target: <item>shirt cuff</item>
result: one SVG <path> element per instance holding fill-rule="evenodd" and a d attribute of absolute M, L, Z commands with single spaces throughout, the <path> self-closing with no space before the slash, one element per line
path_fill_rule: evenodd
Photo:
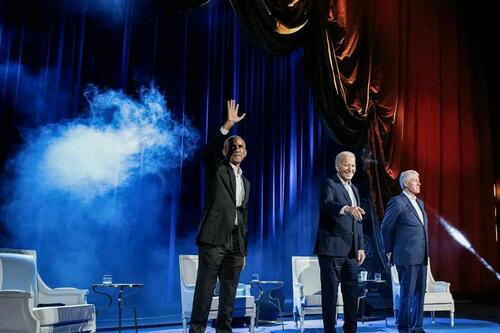
<path fill-rule="evenodd" d="M 347 206 L 342 207 L 340 211 L 340 215 L 347 215 L 345 213 L 345 209 L 349 206 L 345 205 Z"/>
<path fill-rule="evenodd" d="M 221 134 L 226 135 L 229 133 L 229 130 L 228 130 L 223 127 L 221 127 L 220 130 Z"/>

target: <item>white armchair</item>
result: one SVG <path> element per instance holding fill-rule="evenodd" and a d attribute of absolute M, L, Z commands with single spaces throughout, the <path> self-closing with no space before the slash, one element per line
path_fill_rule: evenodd
<path fill-rule="evenodd" d="M 293 309 L 295 321 L 297 326 L 297 317 L 299 318 L 300 324 L 300 331 L 304 332 L 304 321 L 307 314 L 322 314 L 320 271 L 318 257 L 300 256 L 292 256 L 292 271 L 293 293 Z M 343 313 L 343 301 L 340 284 L 339 284 L 336 314 Z"/>
<path fill-rule="evenodd" d="M 198 267 L 198 255 L 179 255 L 180 283 L 181 294 L 182 314 L 183 330 L 187 333 L 187 322 L 191 315 Z M 249 332 L 254 333 L 254 328 L 256 312 L 255 299 L 250 293 L 250 285 L 239 284 L 238 286 L 236 298 L 234 306 L 233 316 L 249 317 L 250 319 Z M 214 296 L 212 300 L 211 306 L 208 319 L 216 319 L 219 305 L 219 296 Z"/>
<path fill-rule="evenodd" d="M 19 333 L 86 332 L 95 332 L 96 327 L 95 320 L 95 305 L 85 303 L 88 290 L 81 290 L 73 288 L 63 288 L 51 289 L 43 281 L 37 272 L 36 259 L 36 251 L 30 250 L 0 249 L 0 332 Z"/>
<path fill-rule="evenodd" d="M 442 281 L 435 281 L 431 271 L 430 259 L 429 258 L 427 268 L 427 277 L 426 292 L 424 298 L 424 311 L 430 311 L 433 325 L 435 322 L 435 311 L 450 311 L 450 326 L 454 328 L 454 310 L 455 312 L 454 300 L 450 291 L 450 283 Z M 393 306 L 395 317 L 399 309 L 400 287 L 398 275 L 395 265 L 391 266 L 391 274 L 393 298 Z"/>

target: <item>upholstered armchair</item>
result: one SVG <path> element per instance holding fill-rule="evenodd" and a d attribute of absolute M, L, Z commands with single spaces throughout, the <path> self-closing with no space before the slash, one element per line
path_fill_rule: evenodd
<path fill-rule="evenodd" d="M 183 330 L 187 333 L 187 322 L 191 316 L 198 265 L 198 255 L 179 255 L 180 282 L 182 313 Z M 250 319 L 249 332 L 253 333 L 256 313 L 255 299 L 250 293 L 250 285 L 238 284 L 238 287 L 234 306 L 233 317 L 249 317 Z M 219 303 L 219 296 L 214 296 L 212 300 L 211 306 L 208 319 L 216 319 Z"/>
<path fill-rule="evenodd" d="M 61 288 L 51 289 L 43 281 L 37 272 L 36 251 L 30 250 L 0 249 L 0 332 L 17 333 L 88 332 L 95 332 L 96 327 L 95 318 L 95 306 L 87 303 L 86 298 L 88 291 L 72 288 Z"/>
<path fill-rule="evenodd" d="M 292 271 L 293 293 L 293 309 L 296 326 L 298 326 L 297 319 L 300 321 L 300 331 L 304 332 L 304 324 L 305 316 L 311 314 L 322 314 L 320 271 L 318 257 L 300 256 L 292 256 Z M 337 315 L 343 312 L 343 300 L 340 285 L 339 283 L 337 306 Z"/>
<path fill-rule="evenodd" d="M 450 291 L 450 283 L 442 281 L 435 281 L 431 269 L 430 260 L 429 258 L 427 268 L 427 277 L 426 292 L 424 298 L 424 312 L 429 311 L 431 312 L 432 322 L 434 325 L 435 321 L 435 311 L 450 311 L 450 326 L 454 328 L 454 312 L 455 310 L 453 297 Z M 398 274 L 395 264 L 391 268 L 391 274 L 393 298 L 393 303 L 394 314 L 397 319 L 397 311 L 399 311 L 400 285 L 399 282 Z"/>

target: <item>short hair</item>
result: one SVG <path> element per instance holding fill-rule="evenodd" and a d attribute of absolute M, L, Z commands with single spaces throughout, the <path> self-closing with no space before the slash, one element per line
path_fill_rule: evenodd
<path fill-rule="evenodd" d="M 414 170 L 406 170 L 401 173 L 399 179 L 399 183 L 402 190 L 403 190 L 406 188 L 405 183 L 407 180 L 413 176 L 419 177 L 419 173 Z"/>
<path fill-rule="evenodd" d="M 233 135 L 231 136 L 225 140 L 223 147 L 223 151 L 226 155 L 229 149 L 229 143 L 233 141 L 233 140 L 238 138 L 242 140 L 244 144 L 246 150 L 246 142 L 240 136 L 236 135 Z"/>
<path fill-rule="evenodd" d="M 338 166 L 345 157 L 351 157 L 355 159 L 355 155 L 352 152 L 348 151 L 343 151 L 336 155 L 335 162 L 335 166 Z"/>

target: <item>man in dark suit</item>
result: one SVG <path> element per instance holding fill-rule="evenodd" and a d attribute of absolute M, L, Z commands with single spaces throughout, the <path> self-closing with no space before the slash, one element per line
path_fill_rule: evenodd
<path fill-rule="evenodd" d="M 351 152 L 340 152 L 336 157 L 335 162 L 337 174 L 325 180 L 320 195 L 320 217 L 314 253 L 318 255 L 320 270 L 322 308 L 324 331 L 328 333 L 336 332 L 336 313 L 338 286 L 340 282 L 344 304 L 344 332 L 349 333 L 356 332 L 357 328 L 358 272 L 358 266 L 365 260 L 363 229 L 361 222 L 365 213 L 363 209 L 359 207 L 360 199 L 357 188 L 350 182 L 356 170 L 355 157 Z"/>
<path fill-rule="evenodd" d="M 191 318 L 190 333 L 205 331 L 217 277 L 220 283 L 218 316 L 216 326 L 217 332 L 231 332 L 231 322 L 237 286 L 241 270 L 244 266 L 247 253 L 247 204 L 249 196 L 250 185 L 248 181 L 243 175 L 240 166 L 247 154 L 246 145 L 243 139 L 238 136 L 226 137 L 233 126 L 244 118 L 245 114 L 238 116 L 238 104 L 231 99 L 228 103 L 228 113 L 226 122 L 208 143 L 205 152 L 206 184 L 204 211 L 196 241 L 199 252 L 199 263 Z"/>
<path fill-rule="evenodd" d="M 425 332 L 422 327 L 423 321 L 423 308 L 427 277 L 428 242 L 427 229 L 428 221 L 423 202 L 415 196 L 420 193 L 420 187 L 419 174 L 415 171 L 409 170 L 401 173 L 399 182 L 403 192 L 389 201 L 381 228 L 382 238 L 386 254 L 390 263 L 396 264 L 400 285 L 400 294 L 398 318 L 398 332 L 403 333 L 420 333 Z"/>

